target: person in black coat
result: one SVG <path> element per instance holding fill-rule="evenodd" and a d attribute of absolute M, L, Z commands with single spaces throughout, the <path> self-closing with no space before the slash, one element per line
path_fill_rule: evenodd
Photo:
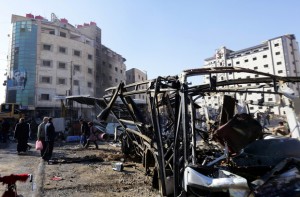
<path fill-rule="evenodd" d="M 55 138 L 55 130 L 54 126 L 52 122 L 52 118 L 50 117 L 49 116 L 47 124 L 45 126 L 45 139 L 46 147 L 44 155 L 42 158 L 46 161 L 49 161 L 51 159 L 53 151 L 54 144 Z"/>
<path fill-rule="evenodd" d="M 4 143 L 6 143 L 7 140 L 10 127 L 10 124 L 7 119 L 4 119 L 3 123 L 2 124 L 2 131 L 1 129 L 2 141 Z"/>
<path fill-rule="evenodd" d="M 27 146 L 29 135 L 30 129 L 28 124 L 26 123 L 24 118 L 20 118 L 19 121 L 20 122 L 16 124 L 15 129 L 14 138 L 17 139 L 18 142 L 17 147 L 17 151 L 19 155 L 20 153 L 21 152 L 26 152 L 27 150 Z"/>
<path fill-rule="evenodd" d="M 85 144 L 86 146 L 87 140 L 89 137 L 90 133 L 90 129 L 87 122 L 82 119 L 79 120 L 79 121 L 81 125 L 81 137 L 80 142 L 84 148 Z"/>

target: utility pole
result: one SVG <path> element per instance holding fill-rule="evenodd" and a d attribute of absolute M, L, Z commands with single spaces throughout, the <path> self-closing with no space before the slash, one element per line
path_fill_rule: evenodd
<path fill-rule="evenodd" d="M 73 86 L 73 65 L 71 60 L 70 65 L 70 89 L 69 96 L 73 95 L 72 94 Z"/>
<path fill-rule="evenodd" d="M 73 93 L 72 94 L 73 88 L 73 63 L 71 60 L 70 65 L 70 86 L 69 95 L 70 97 Z M 71 123 L 73 119 L 73 102 L 71 99 L 69 102 L 70 117 Z"/>

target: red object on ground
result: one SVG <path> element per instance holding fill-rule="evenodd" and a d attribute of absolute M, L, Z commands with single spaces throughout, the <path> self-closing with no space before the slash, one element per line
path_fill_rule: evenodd
<path fill-rule="evenodd" d="M 29 174 L 16 174 L 18 175 L 10 174 L 12 175 L 1 177 L 0 178 L 0 182 L 2 182 L 4 184 L 13 184 L 17 182 L 15 181 L 20 181 L 25 182 L 28 178 L 31 175 Z"/>

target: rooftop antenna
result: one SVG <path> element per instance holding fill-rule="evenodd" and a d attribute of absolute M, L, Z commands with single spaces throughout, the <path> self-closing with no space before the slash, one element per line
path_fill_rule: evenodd
<path fill-rule="evenodd" d="M 51 13 L 51 22 L 54 22 L 59 21 L 58 17 L 53 13 Z"/>

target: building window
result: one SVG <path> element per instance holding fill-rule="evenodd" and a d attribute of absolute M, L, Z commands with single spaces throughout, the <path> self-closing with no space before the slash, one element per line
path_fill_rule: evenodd
<path fill-rule="evenodd" d="M 257 75 L 256 73 L 255 77 L 259 77 L 258 73 Z"/>
<path fill-rule="evenodd" d="M 93 59 L 93 56 L 90 54 L 88 54 L 88 59 L 91 60 Z"/>
<path fill-rule="evenodd" d="M 42 62 L 42 66 L 51 67 L 52 65 L 52 61 L 50 60 L 43 60 Z"/>
<path fill-rule="evenodd" d="M 229 63 L 228 66 L 231 66 L 231 63 Z"/>
<path fill-rule="evenodd" d="M 64 32 L 60 32 L 60 36 L 62 37 L 66 37 L 66 33 Z"/>
<path fill-rule="evenodd" d="M 76 56 L 80 57 L 81 56 L 81 52 L 77 50 L 74 50 L 73 53 L 74 56 Z"/>
<path fill-rule="evenodd" d="M 118 68 L 116 66 L 115 69 L 116 73 L 118 70 Z"/>
<path fill-rule="evenodd" d="M 267 55 L 263 55 L 263 58 L 267 58 Z"/>
<path fill-rule="evenodd" d="M 273 101 L 273 99 L 272 98 L 268 98 L 268 101 Z"/>
<path fill-rule="evenodd" d="M 55 31 L 53 30 L 52 30 L 48 32 L 50 33 L 48 34 L 55 35 Z"/>
<path fill-rule="evenodd" d="M 254 70 L 257 70 L 258 69 L 257 65 L 255 68 L 254 66 Z"/>
<path fill-rule="evenodd" d="M 59 52 L 65 54 L 67 53 L 67 49 L 64 47 L 59 47 Z"/>
<path fill-rule="evenodd" d="M 65 85 L 66 83 L 66 79 L 64 78 L 58 78 L 57 83 L 57 85 Z"/>
<path fill-rule="evenodd" d="M 52 84 L 51 83 L 51 77 L 47 76 L 42 76 L 40 79 L 40 83 Z"/>
<path fill-rule="evenodd" d="M 237 60 L 236 64 L 240 64 L 239 60 L 238 62 Z"/>
<path fill-rule="evenodd" d="M 279 46 L 279 43 L 275 43 L 274 46 L 277 47 Z"/>
<path fill-rule="evenodd" d="M 73 85 L 78 86 L 79 86 L 79 80 L 74 80 L 73 83 Z"/>
<path fill-rule="evenodd" d="M 257 60 L 257 57 L 255 57 L 254 56 L 253 61 Z"/>
<path fill-rule="evenodd" d="M 264 68 L 268 68 L 268 64 L 266 64 L 265 63 Z"/>
<path fill-rule="evenodd" d="M 277 65 L 281 65 L 283 63 L 281 62 L 277 62 Z"/>
<path fill-rule="evenodd" d="M 43 44 L 43 50 L 46 50 L 51 51 L 51 45 L 47 44 Z"/>
<path fill-rule="evenodd" d="M 254 110 L 254 107 L 250 107 L 250 110 Z"/>
<path fill-rule="evenodd" d="M 283 72 L 283 70 L 278 70 L 278 74 L 284 73 Z"/>
<path fill-rule="evenodd" d="M 248 62 L 248 59 L 245 59 L 244 62 Z"/>
<path fill-rule="evenodd" d="M 40 100 L 48 100 L 46 101 L 50 100 L 50 95 L 48 94 L 41 94 Z"/>
<path fill-rule="evenodd" d="M 280 52 L 276 52 L 275 55 L 280 55 Z"/>
<path fill-rule="evenodd" d="M 58 68 L 61 69 L 66 69 L 66 63 L 64 62 L 59 62 L 58 64 Z"/>
<path fill-rule="evenodd" d="M 74 71 L 79 71 L 80 73 L 80 65 L 74 65 Z"/>
<path fill-rule="evenodd" d="M 25 32 L 26 29 L 23 27 L 21 27 L 20 30 L 20 32 Z"/>
<path fill-rule="evenodd" d="M 92 83 L 90 82 L 88 82 L 87 85 L 89 88 L 92 88 Z"/>
<path fill-rule="evenodd" d="M 102 64 L 103 66 L 107 63 L 103 61 Z"/>
<path fill-rule="evenodd" d="M 116 77 L 115 80 L 116 84 L 118 81 L 118 79 Z"/>
<path fill-rule="evenodd" d="M 90 68 L 88 68 L 88 73 L 91 74 L 92 74 L 92 69 Z"/>
<path fill-rule="evenodd" d="M 120 73 L 123 73 L 122 69 L 120 69 Z"/>

